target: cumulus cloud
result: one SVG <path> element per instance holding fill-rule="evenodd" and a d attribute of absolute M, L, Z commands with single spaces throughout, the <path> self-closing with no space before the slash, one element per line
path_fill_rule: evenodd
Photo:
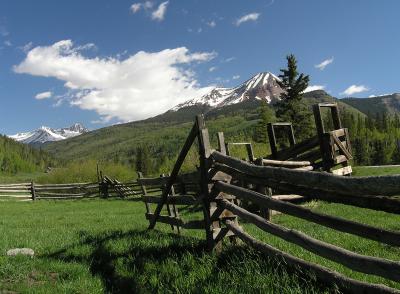
<path fill-rule="evenodd" d="M 152 12 L 151 18 L 154 20 L 160 21 L 164 20 L 166 11 L 169 3 L 169 1 L 164 1 L 166 2 L 162 2 L 155 11 Z"/>
<path fill-rule="evenodd" d="M 315 68 L 316 68 L 322 71 L 323 70 L 330 64 L 333 63 L 334 59 L 334 57 L 327 59 L 316 65 L 315 64 Z"/>
<path fill-rule="evenodd" d="M 236 80 L 240 78 L 240 75 L 235 75 L 231 78 L 234 80 Z"/>
<path fill-rule="evenodd" d="M 362 85 L 352 85 L 349 87 L 341 93 L 339 94 L 344 95 L 345 95 L 349 96 L 355 94 L 365 92 L 369 90 L 366 86 Z"/>
<path fill-rule="evenodd" d="M 82 46 L 74 46 L 72 40 L 62 40 L 50 46 L 36 47 L 30 50 L 24 60 L 18 65 L 14 66 L 14 72 L 44 77 L 51 77 L 63 81 L 70 94 L 70 103 L 82 109 L 93 110 L 99 114 L 104 122 L 116 118 L 124 122 L 141 119 L 159 114 L 182 102 L 192 98 L 201 96 L 212 89 L 212 87 L 200 87 L 190 66 L 195 63 L 208 61 L 215 57 L 216 53 L 202 52 L 192 53 L 185 47 L 164 50 L 154 53 L 141 51 L 124 59 L 108 58 L 89 58 L 84 56 L 81 51 Z"/>
<path fill-rule="evenodd" d="M 311 85 L 307 87 L 304 91 L 304 93 L 313 91 L 318 90 L 324 90 L 325 88 L 325 86 L 321 85 Z"/>
<path fill-rule="evenodd" d="M 214 71 L 218 69 L 216 68 L 218 67 L 214 66 L 209 68 L 209 72 L 214 72 Z"/>
<path fill-rule="evenodd" d="M 45 91 L 47 92 L 38 93 L 35 97 L 35 99 L 41 100 L 51 98 L 52 96 L 52 92 L 50 91 Z"/>
<path fill-rule="evenodd" d="M 261 13 L 252 13 L 245 15 L 236 20 L 235 25 L 238 26 L 239 26 L 244 23 L 250 21 L 255 21 L 259 18 L 260 14 Z"/>

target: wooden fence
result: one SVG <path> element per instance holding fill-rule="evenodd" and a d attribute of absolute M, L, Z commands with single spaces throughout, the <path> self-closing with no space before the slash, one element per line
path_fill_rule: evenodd
<path fill-rule="evenodd" d="M 166 223 L 174 227 L 184 227 L 186 223 L 173 211 L 168 215 L 161 215 L 163 207 L 187 198 L 186 194 L 178 195 L 173 187 L 179 182 L 179 170 L 191 146 L 197 139 L 200 163 L 198 180 L 199 190 L 191 201 L 202 204 L 204 219 L 201 224 L 206 233 L 207 243 L 210 249 L 220 249 L 224 237 L 238 238 L 253 247 L 292 266 L 313 272 L 319 280 L 329 284 L 336 284 L 342 291 L 354 293 L 400 293 L 398 290 L 383 285 L 368 283 L 352 279 L 329 269 L 293 256 L 256 239 L 247 233 L 239 223 L 240 218 L 262 230 L 357 272 L 378 276 L 394 281 L 400 282 L 400 262 L 356 253 L 314 238 L 302 232 L 284 227 L 269 221 L 261 211 L 274 210 L 326 227 L 396 247 L 400 246 L 400 233 L 342 218 L 313 211 L 302 206 L 283 201 L 285 196 L 292 195 L 348 205 L 358 208 L 366 208 L 396 214 L 400 213 L 400 176 L 360 177 L 345 177 L 323 172 L 312 171 L 307 162 L 268 160 L 259 159 L 260 164 L 240 160 L 227 155 L 225 147 L 221 145 L 218 152 L 210 147 L 209 135 L 202 116 L 198 116 L 179 156 L 170 176 L 162 179 L 163 186 L 160 197 L 156 198 L 157 208 L 146 216 L 150 222 L 149 229 L 154 228 L 157 222 Z M 252 212 L 240 206 L 238 200 L 250 201 L 260 207 L 260 213 Z M 144 197 L 147 206 L 149 199 Z"/>
<path fill-rule="evenodd" d="M 102 198 L 118 197 L 123 198 L 140 196 L 140 185 L 135 181 L 123 183 L 105 176 L 98 182 L 73 183 L 59 184 L 39 184 L 32 182 L 28 183 L 6 184 L 0 184 L 0 201 L 9 200 L 25 201 L 46 200 L 56 200 L 79 199 Z"/>

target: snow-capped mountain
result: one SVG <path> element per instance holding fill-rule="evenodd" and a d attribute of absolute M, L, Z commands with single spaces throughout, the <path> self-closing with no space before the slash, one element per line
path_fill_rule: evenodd
<path fill-rule="evenodd" d="M 71 126 L 67 128 L 55 129 L 50 128 L 45 126 L 43 126 L 36 130 L 30 132 L 22 133 L 17 133 L 19 134 L 8 136 L 11 138 L 19 142 L 27 144 L 42 144 L 48 142 L 58 141 L 77 136 L 87 132 L 89 130 L 79 123 L 76 123 Z"/>
<path fill-rule="evenodd" d="M 233 88 L 215 88 L 209 93 L 201 97 L 192 99 L 178 105 L 170 110 L 176 111 L 185 107 L 197 105 L 206 105 L 215 108 L 235 104 L 249 100 L 255 99 L 260 100 L 265 100 L 269 103 L 278 100 L 280 95 L 283 91 L 277 82 L 280 78 L 269 72 L 262 73 L 259 73 L 243 83 Z"/>

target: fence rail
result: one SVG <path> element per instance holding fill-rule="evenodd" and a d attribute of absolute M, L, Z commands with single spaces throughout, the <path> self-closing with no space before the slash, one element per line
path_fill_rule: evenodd
<path fill-rule="evenodd" d="M 136 182 L 131 182 L 123 183 L 105 176 L 100 182 L 88 182 L 57 184 L 38 184 L 33 182 L 29 183 L 0 184 L 0 201 L 11 200 L 24 201 L 47 200 L 60 200 L 94 198 L 125 197 L 137 197 L 140 190 L 140 185 Z"/>
<path fill-rule="evenodd" d="M 382 285 L 367 283 L 352 279 L 329 269 L 293 256 L 256 239 L 247 233 L 239 224 L 239 220 L 245 220 L 247 224 L 251 224 L 266 232 L 315 254 L 361 273 L 378 276 L 396 282 L 400 282 L 400 261 L 360 254 L 312 237 L 302 232 L 273 223 L 270 217 L 272 210 L 287 214 L 337 231 L 350 234 L 396 247 L 400 247 L 400 232 L 393 231 L 331 215 L 323 214 L 293 203 L 287 202 L 296 199 L 314 199 L 353 206 L 355 210 L 359 207 L 390 213 L 400 214 L 400 176 L 358 177 L 346 177 L 325 172 L 316 172 L 308 160 L 293 159 L 285 161 L 275 159 L 255 158 L 251 148 L 247 148 L 250 155 L 248 161 L 240 160 L 227 155 L 229 147 L 224 141 L 223 132 L 218 133 L 219 152 L 210 147 L 209 135 L 201 115 L 196 121 L 183 147 L 170 177 L 161 179 L 157 178 L 139 180 L 143 188 L 147 185 L 161 189 L 161 197 L 152 197 L 146 194 L 143 198 L 148 210 L 150 203 L 157 203 L 157 209 L 153 212 L 148 211 L 146 218 L 150 220 L 150 230 L 159 222 L 169 224 L 174 228 L 184 228 L 184 222 L 167 207 L 172 204 L 178 204 L 177 199 L 186 199 L 184 195 L 175 195 L 173 189 L 178 181 L 178 173 L 190 147 L 197 139 L 200 163 L 198 180 L 199 190 L 194 197 L 195 203 L 203 205 L 204 219 L 202 224 L 206 234 L 206 240 L 209 248 L 219 250 L 225 237 L 238 238 L 251 246 L 292 266 L 313 272 L 319 280 L 336 285 L 342 290 L 353 293 L 400 293 L 397 289 Z M 317 141 L 313 139 L 308 142 L 296 145 L 296 149 L 303 148 L 316 147 Z M 240 203 L 249 202 L 257 206 L 260 210 L 250 211 Z M 170 215 L 159 215 L 164 205 L 168 210 Z M 341 141 L 337 145 L 343 149 L 350 144 L 347 140 L 345 146 Z M 339 151 L 345 153 L 351 149 Z"/>

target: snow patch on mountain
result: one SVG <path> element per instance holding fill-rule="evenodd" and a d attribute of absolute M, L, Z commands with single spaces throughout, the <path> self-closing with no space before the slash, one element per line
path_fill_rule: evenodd
<path fill-rule="evenodd" d="M 76 123 L 71 126 L 67 128 L 53 129 L 49 127 L 43 126 L 36 130 L 30 132 L 20 133 L 14 135 L 10 135 L 9 137 L 19 142 L 27 144 L 42 144 L 48 142 L 60 141 L 65 139 L 74 137 L 82 134 L 88 132 L 88 129 L 78 123 Z"/>
<path fill-rule="evenodd" d="M 239 85 L 233 88 L 215 88 L 205 95 L 201 97 L 192 99 L 178 105 L 171 109 L 172 111 L 176 111 L 182 108 L 197 105 L 206 105 L 215 108 L 235 104 L 253 99 L 260 100 L 264 100 L 268 103 L 279 100 L 280 95 L 283 91 L 277 82 L 281 80 L 276 76 L 269 72 L 265 72 L 257 74 L 250 79 Z"/>

